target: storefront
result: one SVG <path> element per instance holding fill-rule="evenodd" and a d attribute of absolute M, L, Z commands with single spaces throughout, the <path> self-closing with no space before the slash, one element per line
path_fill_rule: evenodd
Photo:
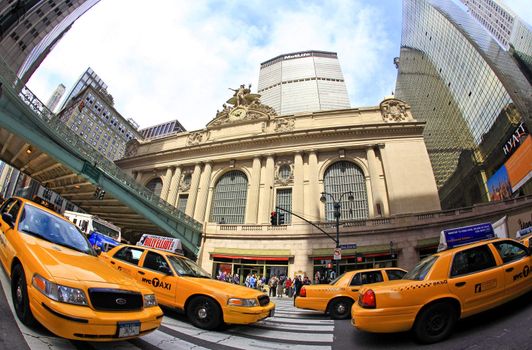
<path fill-rule="evenodd" d="M 419 240 L 417 242 L 416 249 L 418 253 L 420 261 L 429 256 L 437 252 L 437 250 L 439 243 L 439 237 L 434 237 L 436 238 L 431 238 Z"/>
<path fill-rule="evenodd" d="M 372 246 L 362 246 L 355 249 L 347 249 L 342 251 L 341 258 L 338 262 L 340 266 L 340 274 L 348 271 L 373 268 L 393 267 L 397 267 L 397 258 L 398 252 L 388 245 L 376 245 Z M 320 283 L 327 283 L 336 276 L 336 260 L 333 259 L 333 248 L 321 248 L 317 249 L 313 249 L 312 254 L 309 258 L 313 260 L 313 274 L 312 278 L 314 282 L 318 274 L 320 277 Z"/>
<path fill-rule="evenodd" d="M 288 264 L 293 261 L 293 255 L 291 255 L 289 250 L 246 249 L 226 248 L 215 248 L 213 252 L 210 254 L 213 261 L 213 269 L 211 273 L 214 278 L 218 278 L 221 275 L 234 277 L 238 273 L 239 284 L 244 284 L 245 279 L 248 274 L 253 275 L 260 278 L 264 276 L 268 279 L 272 276 L 288 275 Z"/>

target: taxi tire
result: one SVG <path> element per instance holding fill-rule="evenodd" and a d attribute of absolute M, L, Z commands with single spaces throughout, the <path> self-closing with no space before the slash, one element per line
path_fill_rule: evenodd
<path fill-rule="evenodd" d="M 340 298 L 338 299 L 332 300 L 329 306 L 329 313 L 331 318 L 340 320 L 341 319 L 347 319 L 351 317 L 351 308 L 353 304 L 352 300 L 345 298 Z"/>
<path fill-rule="evenodd" d="M 413 328 L 414 335 L 419 342 L 426 344 L 438 342 L 448 337 L 452 332 L 458 316 L 455 306 L 448 302 L 437 302 L 424 307 L 417 316 Z"/>
<path fill-rule="evenodd" d="M 222 312 L 217 302 L 211 298 L 207 297 L 198 296 L 191 300 L 188 305 L 186 312 L 187 316 L 192 323 L 194 325 L 199 328 L 207 330 L 212 330 L 216 329 L 220 327 L 222 323 Z"/>
<path fill-rule="evenodd" d="M 23 267 L 19 264 L 14 266 L 12 273 L 11 286 L 12 299 L 16 314 L 19 320 L 25 325 L 30 327 L 35 325 L 36 321 L 32 313 L 30 308 L 25 275 Z"/>

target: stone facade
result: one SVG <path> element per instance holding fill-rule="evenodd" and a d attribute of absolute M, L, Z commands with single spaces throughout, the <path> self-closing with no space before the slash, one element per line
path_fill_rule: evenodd
<path fill-rule="evenodd" d="M 320 200 L 320 193 L 324 191 L 324 177 L 328 169 L 337 162 L 353 163 L 362 172 L 367 204 L 367 220 L 377 220 L 405 214 L 440 210 L 437 188 L 422 134 L 424 124 L 415 120 L 408 105 L 399 100 L 387 98 L 378 107 L 360 108 L 279 116 L 270 108 L 261 104 L 257 96 L 245 89 L 228 101 L 233 107 L 225 106 L 204 129 L 182 133 L 153 141 L 136 143 L 126 153 L 127 158 L 117 161 L 119 166 L 134 176 L 138 182 L 145 185 L 155 179 L 162 179 L 161 198 L 178 207 L 180 198 L 186 198 L 185 213 L 204 224 L 204 240 L 198 261 L 208 271 L 213 271 L 213 257 L 219 256 L 240 261 L 247 259 L 280 261 L 287 260 L 288 274 L 313 272 L 313 261 L 319 258 L 320 250 L 331 248 L 324 260 L 331 259 L 334 243 L 317 229 L 296 216 L 292 216 L 289 225 L 270 226 L 270 214 L 278 201 L 279 189 L 291 191 L 291 211 L 316 224 L 322 224 L 334 236 L 334 230 L 326 219 L 326 207 Z M 247 181 L 245 213 L 241 222 L 224 224 L 212 220 L 213 198 L 217 184 L 224 175 L 233 170 L 243 173 Z M 360 247 L 359 251 L 378 253 L 385 244 L 388 253 L 389 237 L 367 235 L 361 243 L 374 249 Z M 341 224 L 342 238 L 349 229 L 347 224 Z M 351 220 L 354 228 L 360 220 Z"/>

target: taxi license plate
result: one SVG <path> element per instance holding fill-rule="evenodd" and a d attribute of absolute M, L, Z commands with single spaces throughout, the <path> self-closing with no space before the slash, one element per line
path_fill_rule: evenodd
<path fill-rule="evenodd" d="M 119 338 L 128 337 L 139 335 L 141 323 L 138 321 L 135 321 L 131 322 L 118 322 L 118 336 Z"/>
<path fill-rule="evenodd" d="M 275 312 L 275 308 L 271 310 L 270 309 L 269 316 L 270 317 L 274 317 Z"/>

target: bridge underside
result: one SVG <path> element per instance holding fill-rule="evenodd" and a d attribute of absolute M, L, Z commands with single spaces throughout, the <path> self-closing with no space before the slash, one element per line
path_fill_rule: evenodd
<path fill-rule="evenodd" d="M 106 193 L 103 199 L 95 199 L 94 194 L 97 187 L 83 176 L 75 172 L 25 140 L 1 127 L 0 132 L 0 159 L 30 176 L 47 188 L 55 192 L 88 212 L 111 222 L 122 228 L 125 238 L 129 240 L 134 240 L 137 233 L 161 233 L 161 229 L 153 223 L 116 199 L 110 193 Z"/>

